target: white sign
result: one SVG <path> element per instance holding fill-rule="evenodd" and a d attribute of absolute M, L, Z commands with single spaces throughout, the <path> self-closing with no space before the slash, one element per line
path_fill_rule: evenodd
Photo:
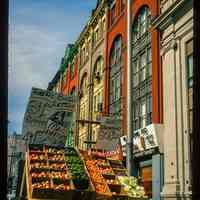
<path fill-rule="evenodd" d="M 144 128 L 134 131 L 133 138 L 133 151 L 134 153 L 144 151 L 153 148 L 157 147 L 158 145 L 156 133 L 156 126 L 155 124 L 151 124 Z M 125 157 L 126 153 L 126 148 L 127 140 L 127 136 L 122 136 L 120 139 L 123 151 L 123 154 Z"/>

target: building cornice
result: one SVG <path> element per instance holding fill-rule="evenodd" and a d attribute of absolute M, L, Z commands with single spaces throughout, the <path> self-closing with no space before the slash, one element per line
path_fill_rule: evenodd
<path fill-rule="evenodd" d="M 81 46 L 84 42 L 85 38 L 87 38 L 89 36 L 90 32 L 90 30 L 94 28 L 95 27 L 97 23 L 99 18 L 100 18 L 104 15 L 106 6 L 107 0 L 102 0 L 101 2 L 96 9 L 86 25 L 81 33 L 78 38 L 75 44 L 78 46 Z"/>
<path fill-rule="evenodd" d="M 156 18 L 152 21 L 152 26 L 157 29 L 161 31 L 165 30 L 167 27 L 175 21 L 175 17 L 183 10 L 183 8 L 189 4 L 191 4 L 190 6 L 192 6 L 192 3 L 193 0 L 190 1 L 186 0 L 178 0 L 180 1 L 176 1 L 163 13 L 162 13 Z"/>

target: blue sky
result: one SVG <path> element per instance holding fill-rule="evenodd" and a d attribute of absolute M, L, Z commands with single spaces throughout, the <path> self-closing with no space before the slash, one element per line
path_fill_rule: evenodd
<path fill-rule="evenodd" d="M 21 133 L 23 118 L 32 87 L 47 88 L 48 82 L 52 79 L 59 67 L 60 62 L 68 43 L 73 43 L 78 37 L 84 26 L 88 20 L 92 10 L 96 5 L 96 0 L 10 0 L 9 21 L 9 75 L 8 79 L 9 83 L 8 98 L 8 118 L 10 122 L 8 128 L 9 135 L 14 132 Z"/>

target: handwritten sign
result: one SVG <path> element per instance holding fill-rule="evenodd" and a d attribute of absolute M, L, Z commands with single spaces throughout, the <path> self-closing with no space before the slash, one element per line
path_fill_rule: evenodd
<path fill-rule="evenodd" d="M 37 143 L 48 144 L 64 144 L 66 135 L 66 129 L 71 122 L 72 119 L 70 113 L 75 111 L 75 100 L 73 96 L 64 96 L 60 94 L 50 91 L 37 88 L 32 88 L 31 94 L 29 100 L 26 111 L 24 116 L 23 127 L 23 134 L 29 136 L 29 142 L 39 144 Z"/>
<path fill-rule="evenodd" d="M 100 127 L 98 131 L 97 142 L 95 146 L 96 148 L 100 149 L 104 149 L 108 151 L 114 151 L 116 150 L 119 143 L 120 142 L 121 130 L 120 124 L 116 118 L 112 117 L 103 117 L 100 119 L 101 125 L 100 123 Z M 117 120 L 117 124 L 116 122 Z"/>

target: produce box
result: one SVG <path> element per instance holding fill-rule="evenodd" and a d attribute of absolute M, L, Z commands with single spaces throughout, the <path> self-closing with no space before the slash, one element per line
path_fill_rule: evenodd
<path fill-rule="evenodd" d="M 76 200 L 79 199 L 91 200 L 95 199 L 95 192 L 93 184 L 92 184 L 86 168 L 82 159 L 77 149 L 71 147 L 67 147 L 65 150 L 65 159 L 68 167 L 71 173 L 72 177 L 73 184 L 75 188 L 72 199 Z"/>
<path fill-rule="evenodd" d="M 111 193 L 108 186 L 105 181 L 103 177 L 99 171 L 99 170 L 96 165 L 96 160 L 92 159 L 92 158 L 87 152 L 81 151 L 80 152 L 80 153 L 84 161 L 86 167 L 88 171 L 91 181 L 93 184 L 95 189 L 96 195 L 96 199 L 103 197 L 102 198 L 108 197 L 109 198 L 111 197 Z"/>
<path fill-rule="evenodd" d="M 127 194 L 123 191 L 123 188 L 109 163 L 107 159 L 100 154 L 94 151 L 91 154 L 86 152 L 81 152 L 85 162 L 85 164 L 88 170 L 96 191 L 96 199 L 112 199 L 118 197 L 121 199 L 127 198 Z"/>
<path fill-rule="evenodd" d="M 145 192 L 143 187 L 138 185 L 138 181 L 136 177 L 130 176 L 119 176 L 118 178 L 120 182 L 123 185 L 124 191 L 128 194 L 126 195 L 134 200 L 137 199 L 139 200 L 140 199 L 147 199 L 146 195 L 145 197 Z"/>
<path fill-rule="evenodd" d="M 29 197 L 36 199 L 71 199 L 74 189 L 70 173 L 66 165 L 64 157 L 64 148 L 55 147 L 44 145 L 30 145 L 26 154 L 26 164 L 27 182 L 29 186 Z"/>

